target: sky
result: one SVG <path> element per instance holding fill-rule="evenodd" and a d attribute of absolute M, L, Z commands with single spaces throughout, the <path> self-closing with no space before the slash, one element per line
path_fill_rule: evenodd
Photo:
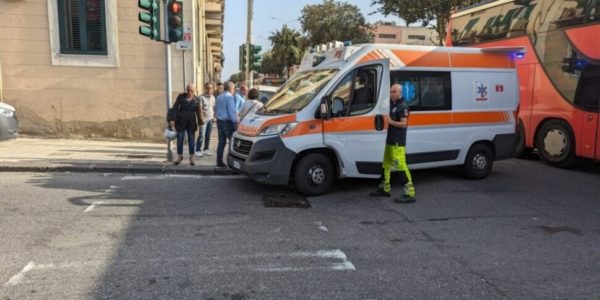
<path fill-rule="evenodd" d="M 253 34 L 252 35 L 253 44 L 257 44 L 262 46 L 263 51 L 272 48 L 268 39 L 272 32 L 280 28 L 285 24 L 292 28 L 299 30 L 301 29 L 300 21 L 294 21 L 300 17 L 302 8 L 308 4 L 314 4 L 321 3 L 323 0 L 254 0 Z M 237 73 L 239 68 L 239 46 L 246 41 L 247 0 L 232 0 L 225 2 L 224 45 L 225 62 L 222 80 L 227 80 L 231 74 Z M 369 23 L 373 23 L 380 20 L 390 22 L 394 21 L 401 25 L 405 23 L 398 18 L 391 16 L 385 17 L 380 14 L 369 15 L 377 9 L 371 6 L 371 0 L 346 0 L 352 4 L 358 6 Z"/>

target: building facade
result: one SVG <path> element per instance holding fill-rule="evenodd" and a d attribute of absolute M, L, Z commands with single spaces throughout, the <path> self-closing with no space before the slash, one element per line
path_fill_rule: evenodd
<path fill-rule="evenodd" d="M 139 21 L 137 1 L 101 0 L 22 0 L 16 1 L 0 0 L 0 100 L 16 107 L 21 127 L 21 133 L 46 136 L 92 138 L 112 138 L 160 141 L 165 124 L 166 103 L 165 82 L 165 47 L 163 43 L 154 41 L 138 34 Z M 187 51 L 177 50 L 175 46 L 171 45 L 172 75 L 172 90 L 174 95 L 183 91 L 186 82 L 197 82 L 200 87 L 202 82 L 218 79 L 221 71 L 224 0 L 183 0 L 184 14 L 184 28 L 191 33 L 193 48 Z"/>
<path fill-rule="evenodd" d="M 415 27 L 397 26 L 392 23 L 380 23 L 375 25 L 372 31 L 375 43 L 394 44 L 423 45 L 438 45 L 439 40 L 437 32 L 433 29 L 425 27 Z"/>

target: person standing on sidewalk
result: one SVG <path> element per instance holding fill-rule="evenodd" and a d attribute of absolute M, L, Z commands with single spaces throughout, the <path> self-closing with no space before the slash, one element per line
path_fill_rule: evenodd
<path fill-rule="evenodd" d="M 217 97 L 215 110 L 217 122 L 218 134 L 217 163 L 217 167 L 222 168 L 227 167 L 223 160 L 224 151 L 228 140 L 231 142 L 231 138 L 235 130 L 237 130 L 237 126 L 239 122 L 238 112 L 236 108 L 234 95 L 235 89 L 233 82 L 226 82 L 224 86 L 225 90 L 222 94 Z"/>
<path fill-rule="evenodd" d="M 253 88 L 248 92 L 248 100 L 246 100 L 242 106 L 240 114 L 240 120 L 243 120 L 248 114 L 256 111 L 262 108 L 263 107 L 263 103 L 258 100 L 260 94 L 258 90 L 259 89 Z"/>
<path fill-rule="evenodd" d="M 214 94 L 214 88 L 211 82 L 204 85 L 204 92 L 199 98 L 204 120 L 204 125 L 201 127 L 196 144 L 196 156 L 200 157 L 207 156 L 213 156 L 209 149 L 212 131 L 214 115 L 215 99 Z M 202 147 L 204 141 L 204 149 Z"/>
<path fill-rule="evenodd" d="M 390 93 L 390 111 L 388 119 L 388 129 L 383 161 L 383 168 L 382 181 L 378 190 L 370 194 L 370 196 L 377 197 L 391 197 L 390 193 L 391 189 L 390 179 L 392 167 L 399 171 L 404 183 L 404 194 L 399 198 L 393 201 L 397 203 L 411 203 L 415 202 L 415 190 L 409 169 L 406 162 L 406 141 L 409 113 L 409 108 L 405 103 L 402 97 L 402 86 L 398 84 L 394 84 L 391 88 Z"/>
<path fill-rule="evenodd" d="M 222 82 L 218 82 L 216 86 L 215 98 L 216 97 L 217 97 L 223 93 L 224 91 L 224 84 Z"/>
<path fill-rule="evenodd" d="M 175 103 L 169 112 L 168 117 L 169 125 L 177 130 L 177 151 L 178 157 L 174 163 L 175 165 L 179 165 L 183 159 L 183 144 L 185 136 L 187 133 L 190 165 L 195 165 L 194 157 L 195 143 L 195 133 L 198 129 L 198 125 L 203 125 L 202 110 L 198 98 L 196 97 L 195 84 L 193 83 L 188 83 L 185 93 L 178 95 Z"/>
<path fill-rule="evenodd" d="M 246 99 L 247 99 L 248 89 L 247 85 L 245 83 L 241 83 L 240 85 L 239 83 L 239 89 L 237 93 L 235 93 L 235 102 L 238 115 L 239 114 Z"/>

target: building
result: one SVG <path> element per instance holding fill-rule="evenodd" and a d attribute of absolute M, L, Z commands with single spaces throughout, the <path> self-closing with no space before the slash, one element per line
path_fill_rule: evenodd
<path fill-rule="evenodd" d="M 166 108 L 165 79 L 165 48 L 164 44 L 139 35 L 138 1 L 104 0 L 42 0 L 12 1 L 0 0 L 0 100 L 16 107 L 22 133 L 46 136 L 96 138 L 121 138 L 159 141 L 164 130 Z M 185 83 L 193 81 L 199 83 L 220 78 L 221 71 L 224 0 L 183 0 L 184 28 L 191 33 L 193 48 L 187 51 L 176 50 L 172 45 L 172 86 L 174 95 L 183 91 Z"/>
<path fill-rule="evenodd" d="M 376 23 L 372 30 L 374 37 L 374 43 L 395 44 L 424 45 L 438 45 L 439 40 L 437 32 L 434 29 L 425 27 L 414 27 L 398 26 L 394 23 Z"/>

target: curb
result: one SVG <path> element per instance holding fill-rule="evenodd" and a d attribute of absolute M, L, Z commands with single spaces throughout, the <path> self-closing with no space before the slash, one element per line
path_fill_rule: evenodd
<path fill-rule="evenodd" d="M 54 166 L 50 165 L 45 166 L 41 165 L 0 165 L 0 172 L 31 173 L 64 173 L 68 172 L 75 173 L 114 173 L 137 174 L 179 174 L 202 175 L 239 175 L 231 169 L 217 169 L 209 166 L 194 168 L 178 168 L 171 166 L 137 166 L 133 165 L 121 166 L 116 166 L 96 164 L 90 164 L 88 165 L 77 165 L 73 166 L 59 165 Z"/>

